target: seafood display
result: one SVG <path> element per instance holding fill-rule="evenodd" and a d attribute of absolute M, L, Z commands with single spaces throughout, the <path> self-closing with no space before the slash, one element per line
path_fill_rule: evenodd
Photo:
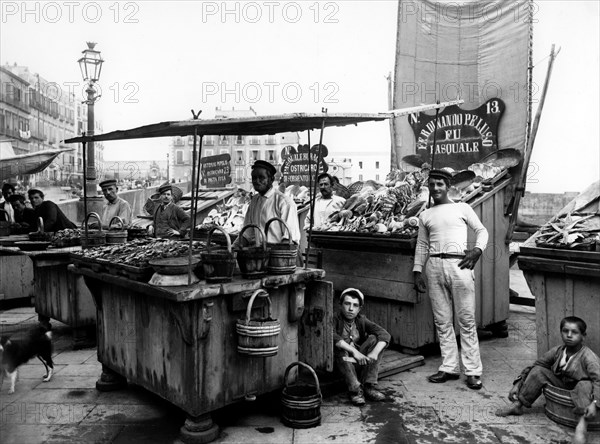
<path fill-rule="evenodd" d="M 569 213 L 544 224 L 540 229 L 533 237 L 537 247 L 554 248 L 565 248 L 587 250 L 594 248 L 595 244 L 600 241 L 600 214 L 594 213 L 589 214 L 581 213 Z"/>

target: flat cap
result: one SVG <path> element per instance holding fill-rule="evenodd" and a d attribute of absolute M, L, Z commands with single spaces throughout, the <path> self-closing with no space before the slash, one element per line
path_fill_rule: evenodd
<path fill-rule="evenodd" d="M 355 288 L 347 288 L 341 293 L 340 298 L 340 303 L 344 301 L 343 300 L 346 295 L 350 295 L 354 297 L 358 297 L 360 301 L 360 305 L 363 306 L 364 304 L 364 297 L 363 293 L 359 290 Z"/>
<path fill-rule="evenodd" d="M 109 179 L 101 182 L 100 182 L 99 186 L 102 188 L 112 186 L 114 185 L 115 187 L 117 184 L 117 180 L 113 179 Z"/>
<path fill-rule="evenodd" d="M 158 188 L 158 193 L 161 194 L 167 191 L 172 191 L 172 187 L 170 184 L 166 184 L 161 186 Z"/>
<path fill-rule="evenodd" d="M 438 169 L 434 169 L 429 172 L 429 177 L 441 178 L 446 180 L 451 181 L 453 176 L 450 172 L 443 170 Z"/>
<path fill-rule="evenodd" d="M 33 188 L 30 188 L 27 192 L 27 193 L 30 197 L 33 194 L 40 194 L 43 198 L 44 194 L 40 189 Z"/>
<path fill-rule="evenodd" d="M 276 173 L 276 169 L 275 166 L 270 163 L 266 161 L 261 160 L 257 160 L 252 166 L 252 169 L 259 168 L 263 168 L 267 170 L 273 177 Z"/>

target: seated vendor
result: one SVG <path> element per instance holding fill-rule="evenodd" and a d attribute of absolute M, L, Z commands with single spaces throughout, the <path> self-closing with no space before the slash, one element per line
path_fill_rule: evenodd
<path fill-rule="evenodd" d="M 496 412 L 497 416 L 518 415 L 523 414 L 523 406 L 530 408 L 535 401 L 542 393 L 543 388 L 549 384 L 559 388 L 571 390 L 571 398 L 575 406 L 574 413 L 580 418 L 574 434 L 573 443 L 586 443 L 587 421 L 595 417 L 598 412 L 597 404 L 600 399 L 600 359 L 593 351 L 583 344 L 587 328 L 586 323 L 578 317 L 570 316 L 561 320 L 560 327 L 563 345 L 557 346 L 548 351 L 531 366 L 524 369 L 519 377 L 513 382 L 513 386 L 508 395 L 511 405 Z"/>
<path fill-rule="evenodd" d="M 348 288 L 341 293 L 339 313 L 334 318 L 334 366 L 343 376 L 349 391 L 349 395 L 352 403 L 358 406 L 365 404 L 365 397 L 372 401 L 381 401 L 386 397 L 375 388 L 378 380 L 378 373 L 384 350 L 389 343 L 392 336 L 384 329 L 359 313 L 364 305 L 364 296 L 360 290 L 353 288 Z M 348 362 L 347 358 L 353 358 L 356 362 Z"/>
<path fill-rule="evenodd" d="M 179 239 L 184 237 L 190 227 L 191 221 L 191 217 L 181 208 L 173 202 L 172 186 L 168 184 L 160 187 L 158 191 L 160 194 L 160 205 L 158 205 L 154 213 L 153 224 L 149 226 L 149 232 L 158 238 L 162 238 Z"/>
<path fill-rule="evenodd" d="M 26 206 L 24 196 L 20 194 L 14 194 L 9 196 L 8 200 L 14 211 L 14 222 L 11 226 L 11 232 L 14 234 L 26 234 L 37 231 L 37 221 L 34 210 Z"/>

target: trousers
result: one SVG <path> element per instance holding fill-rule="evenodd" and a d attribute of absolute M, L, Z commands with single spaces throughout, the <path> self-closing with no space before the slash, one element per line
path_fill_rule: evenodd
<path fill-rule="evenodd" d="M 353 392 L 357 392 L 361 384 L 377 384 L 379 367 L 383 356 L 383 350 L 379 355 L 377 361 L 363 366 L 349 362 L 344 361 L 343 358 L 350 356 L 347 351 L 334 347 L 334 362 L 337 369 L 343 376 L 349 391 Z M 373 335 L 369 335 L 363 344 L 359 346 L 359 351 L 366 356 L 377 344 L 377 338 Z"/>
<path fill-rule="evenodd" d="M 570 390 L 571 398 L 575 406 L 574 413 L 580 415 L 584 414 L 585 408 L 590 404 L 593 389 L 592 382 L 587 380 L 578 382 L 574 384 L 570 383 L 566 383 L 550 369 L 536 365 L 532 368 L 519 388 L 518 399 L 524 406 L 529 408 L 542 393 L 543 388 L 549 384 L 559 388 Z"/>
<path fill-rule="evenodd" d="M 453 311 L 458 321 L 461 346 L 460 359 L 464 369 L 464 374 L 468 376 L 481 376 L 483 370 L 480 355 L 475 316 L 475 288 L 473 271 L 469 269 L 461 269 L 457 266 L 461 259 L 444 259 L 430 256 L 425 269 L 436 330 L 440 344 L 442 361 L 439 371 L 456 374 L 460 373 L 459 355 L 453 319 Z"/>

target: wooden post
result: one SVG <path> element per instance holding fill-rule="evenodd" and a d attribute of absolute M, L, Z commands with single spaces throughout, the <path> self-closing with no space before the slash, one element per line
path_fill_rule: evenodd
<path fill-rule="evenodd" d="M 538 107 L 532 127 L 530 137 L 525 150 L 523 163 L 519 180 L 515 189 L 515 194 L 513 204 L 510 213 L 509 225 L 506 236 L 506 242 L 510 243 L 517 220 L 520 201 L 525 192 L 526 183 L 528 168 L 539 124 L 545 101 L 554 61 L 558 53 L 554 53 L 555 45 L 553 44 L 551 48 L 551 52 L 549 58 L 547 73 Z"/>

